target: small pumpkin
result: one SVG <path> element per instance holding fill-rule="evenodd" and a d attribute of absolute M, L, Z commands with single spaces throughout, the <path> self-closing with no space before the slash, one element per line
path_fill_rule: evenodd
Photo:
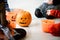
<path fill-rule="evenodd" d="M 10 26 L 10 28 L 16 28 L 16 23 L 15 22 L 16 16 L 16 12 L 15 14 L 12 10 L 11 12 L 6 12 L 6 18 L 9 23 L 8 26 Z"/>
<path fill-rule="evenodd" d="M 14 35 L 14 31 L 13 31 L 15 27 L 16 29 L 16 22 L 15 24 L 16 15 L 17 14 L 12 11 L 11 12 L 6 12 L 6 18 L 8 22 L 8 25 L 7 25 L 10 29 L 11 30 L 11 34 Z"/>
<path fill-rule="evenodd" d="M 30 25 L 28 24 L 30 24 L 32 19 L 31 14 L 27 11 L 22 10 L 22 11 L 19 12 L 16 17 L 16 22 L 18 25 L 26 27 Z"/>
<path fill-rule="evenodd" d="M 47 20 L 49 19 L 45 20 L 42 20 L 42 29 L 44 32 L 48 32 L 49 34 L 50 30 L 49 32 L 49 27 L 50 25 L 55 23 L 54 20 L 49 20 L 51 19 Z"/>

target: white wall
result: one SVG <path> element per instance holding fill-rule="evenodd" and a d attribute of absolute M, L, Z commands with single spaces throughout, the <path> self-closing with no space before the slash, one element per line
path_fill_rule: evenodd
<path fill-rule="evenodd" d="M 8 0 L 9 7 L 12 9 L 17 8 L 23 9 L 29 11 L 31 14 L 34 19 L 35 17 L 34 12 L 36 8 L 40 6 L 43 2 L 45 0 Z"/>

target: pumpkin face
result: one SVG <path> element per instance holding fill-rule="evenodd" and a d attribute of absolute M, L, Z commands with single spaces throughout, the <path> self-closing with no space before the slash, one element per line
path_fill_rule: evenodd
<path fill-rule="evenodd" d="M 16 16 L 17 14 L 15 12 L 11 11 L 12 12 L 6 12 L 6 18 L 8 22 L 8 25 L 7 25 L 11 30 L 11 34 L 14 35 L 13 28 L 16 28 L 16 22 L 15 24 Z"/>
<path fill-rule="evenodd" d="M 16 18 L 16 13 L 12 12 L 7 12 L 6 14 L 6 18 L 9 23 L 8 26 L 12 27 L 10 28 L 15 28 L 16 26 L 15 20 Z"/>
<path fill-rule="evenodd" d="M 16 28 L 16 22 L 15 24 L 16 20 L 16 16 L 18 13 L 24 11 L 21 9 L 13 9 L 12 11 L 8 12 L 6 12 L 6 18 L 9 23 L 8 26 L 11 28 Z"/>
<path fill-rule="evenodd" d="M 31 24 L 31 18 L 32 20 L 31 15 L 29 12 L 25 11 L 20 11 L 18 15 L 17 13 L 16 21 L 18 25 L 19 24 L 21 26 L 29 26 L 30 22 Z"/>
<path fill-rule="evenodd" d="M 5 13 L 7 14 L 7 20 L 11 21 L 15 21 L 16 17 L 16 14 L 12 12 Z"/>

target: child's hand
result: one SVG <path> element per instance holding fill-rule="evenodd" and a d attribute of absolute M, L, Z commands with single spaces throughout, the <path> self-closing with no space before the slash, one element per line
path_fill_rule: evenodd
<path fill-rule="evenodd" d="M 50 11 L 52 10 L 47 10 L 47 13 L 45 14 L 50 15 Z"/>

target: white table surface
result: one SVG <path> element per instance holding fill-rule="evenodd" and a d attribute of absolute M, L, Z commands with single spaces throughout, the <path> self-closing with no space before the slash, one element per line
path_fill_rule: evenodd
<path fill-rule="evenodd" d="M 42 31 L 41 20 L 46 19 L 44 18 L 40 18 L 38 19 L 37 17 L 36 19 L 32 19 L 32 21 L 30 25 L 28 26 L 30 27 L 22 27 L 16 24 L 16 28 L 22 28 L 26 30 L 27 34 L 25 38 L 21 40 L 60 40 L 60 37 L 56 37 L 50 34 L 51 33 L 46 33 Z M 54 18 L 55 22 L 59 23 L 57 22 L 60 22 L 60 19 L 55 19 Z"/>

